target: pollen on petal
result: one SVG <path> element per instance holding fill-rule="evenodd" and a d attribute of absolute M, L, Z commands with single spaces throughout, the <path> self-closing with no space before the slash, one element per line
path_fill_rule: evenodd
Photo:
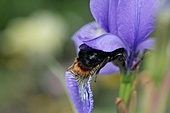
<path fill-rule="evenodd" d="M 77 83 L 77 81 L 75 77 L 73 76 L 71 72 L 67 71 L 66 74 L 66 83 L 68 90 L 69 93 L 72 101 L 78 113 L 91 113 L 93 108 L 93 102 L 94 104 L 93 96 L 90 86 L 91 77 L 89 77 L 89 79 L 87 83 L 82 83 L 84 82 Z"/>

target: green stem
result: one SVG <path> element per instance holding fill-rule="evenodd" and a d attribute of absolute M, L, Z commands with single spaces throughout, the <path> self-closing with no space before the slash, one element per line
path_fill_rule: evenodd
<path fill-rule="evenodd" d="M 119 96 L 121 98 L 127 103 L 125 104 L 128 104 L 131 94 L 134 89 L 134 80 L 135 74 L 134 73 L 126 74 L 121 73 L 121 78 L 120 76 L 121 80 L 119 81 L 121 81 L 120 85 Z"/>
<path fill-rule="evenodd" d="M 127 104 L 128 103 L 132 92 L 134 88 L 134 86 L 133 82 L 121 82 L 120 86 L 119 97 L 123 99 L 126 103 Z"/>

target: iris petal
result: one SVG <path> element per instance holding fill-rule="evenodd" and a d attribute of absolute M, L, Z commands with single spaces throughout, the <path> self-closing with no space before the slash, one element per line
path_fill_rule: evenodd
<path fill-rule="evenodd" d="M 72 36 L 72 40 L 73 40 L 76 46 L 78 52 L 79 50 L 79 46 L 84 43 L 77 37 L 80 36 L 85 39 L 88 40 L 94 39 L 95 38 L 105 33 L 101 27 L 95 22 L 91 22 L 87 24 L 82 27 Z"/>
<path fill-rule="evenodd" d="M 114 33 L 114 35 L 117 31 L 116 16 L 116 11 L 118 0 L 90 0 L 90 6 L 91 12 L 93 16 L 95 19 L 105 31 L 109 33 Z"/>
<path fill-rule="evenodd" d="M 117 12 L 117 18 L 118 30 L 122 38 L 123 39 L 128 43 L 131 49 L 133 49 L 143 40 L 153 31 L 155 26 L 156 12 L 158 9 L 159 0 L 120 0 L 118 5 Z"/>
<path fill-rule="evenodd" d="M 95 18 L 95 19 L 101 26 L 106 32 L 109 32 L 108 23 L 108 15 L 109 9 L 108 11 L 109 7 L 109 1 L 111 0 L 91 0 L 90 3 L 90 8 L 94 18 Z"/>
<path fill-rule="evenodd" d="M 93 96 L 90 86 L 91 77 L 89 77 L 89 79 L 87 83 L 86 82 L 85 86 L 82 87 L 82 85 L 77 83 L 77 82 L 76 78 L 72 75 L 73 74 L 67 71 L 66 74 L 66 82 L 69 93 L 74 104 L 76 109 L 78 112 L 79 113 L 91 113 L 93 108 L 93 102 L 94 104 Z"/>
<path fill-rule="evenodd" d="M 109 7 L 109 16 L 108 14 L 109 18 L 109 21 L 108 19 L 109 23 L 109 28 L 110 32 L 108 32 L 116 35 L 118 35 L 117 21 L 117 10 L 118 0 L 110 0 Z"/>
<path fill-rule="evenodd" d="M 103 75 L 104 74 L 113 74 L 119 72 L 119 68 L 116 66 L 111 62 L 107 63 L 100 71 L 99 74 Z"/>
<path fill-rule="evenodd" d="M 102 35 L 94 39 L 90 40 L 86 40 L 85 38 L 79 37 L 81 41 L 82 41 L 87 45 L 94 49 L 101 50 L 107 52 L 111 52 L 119 48 L 125 48 L 125 46 L 121 39 L 115 35 L 109 34 L 106 34 Z"/>
<path fill-rule="evenodd" d="M 80 37 L 86 38 L 86 40 L 90 40 L 95 38 L 101 35 L 107 33 L 99 26 L 100 25 L 95 22 L 91 22 L 87 24 L 81 28 L 80 29 L 78 33 L 77 34 L 82 36 Z"/>
<path fill-rule="evenodd" d="M 150 49 L 148 50 L 153 50 L 154 48 L 155 40 L 156 42 L 155 38 L 149 38 L 145 40 L 138 45 L 136 51 L 137 53 L 139 50 Z"/>

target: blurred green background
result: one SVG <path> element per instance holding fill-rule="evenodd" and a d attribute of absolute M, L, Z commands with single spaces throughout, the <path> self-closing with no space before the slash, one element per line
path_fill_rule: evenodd
<path fill-rule="evenodd" d="M 65 85 L 65 80 L 64 75 L 65 71 L 73 62 L 76 56 L 76 52 L 74 44 L 71 39 L 71 36 L 83 25 L 94 20 L 90 12 L 89 5 L 89 0 L 0 0 L 0 113 L 74 113 L 74 110 L 69 98 Z M 95 104 L 93 113 L 115 113 L 116 111 L 115 99 L 118 95 L 119 81 L 119 74 L 115 74 L 114 76 L 101 76 L 97 78 L 97 83 L 92 82 L 92 88 L 94 96 Z M 139 98 L 141 91 L 141 87 L 137 87 Z M 147 77 L 142 78 L 138 78 L 146 82 Z M 167 108 L 167 113 L 169 112 Z"/>

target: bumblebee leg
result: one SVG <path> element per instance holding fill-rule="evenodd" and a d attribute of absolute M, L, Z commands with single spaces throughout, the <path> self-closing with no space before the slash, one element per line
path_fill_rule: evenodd
<path fill-rule="evenodd" d="M 96 72 L 94 82 L 96 83 L 97 81 L 97 77 L 99 72 L 100 72 L 101 68 L 103 68 L 106 64 L 107 63 L 109 62 L 110 58 L 108 55 L 107 59 L 106 57 L 102 63 L 101 63 L 99 68 Z"/>
<path fill-rule="evenodd" d="M 96 83 L 97 82 L 97 78 L 98 74 L 99 73 L 101 68 L 98 70 L 97 69 L 97 73 L 96 71 L 94 82 Z"/>

